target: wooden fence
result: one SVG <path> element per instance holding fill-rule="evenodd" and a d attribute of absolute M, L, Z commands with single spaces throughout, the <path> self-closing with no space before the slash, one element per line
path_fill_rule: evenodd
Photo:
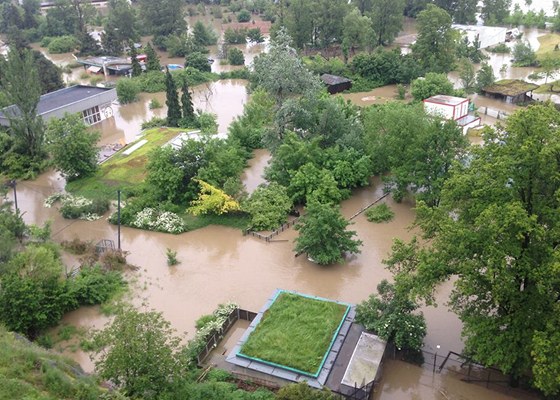
<path fill-rule="evenodd" d="M 253 236 L 259 239 L 263 240 L 268 243 L 271 242 L 271 239 L 276 236 L 293 226 L 297 223 L 300 217 L 298 217 L 294 219 L 290 221 L 289 221 L 267 235 L 264 235 L 260 233 L 254 231 L 250 231 L 248 230 L 243 233 L 247 235 Z"/>
<path fill-rule="evenodd" d="M 203 362 L 213 349 L 217 346 L 233 325 L 239 319 L 243 320 L 252 321 L 257 315 L 257 313 L 250 311 L 242 309 L 237 308 L 231 312 L 227 318 L 223 323 L 220 328 L 207 338 L 205 346 L 197 356 L 197 361 L 199 366 L 201 366 Z"/>

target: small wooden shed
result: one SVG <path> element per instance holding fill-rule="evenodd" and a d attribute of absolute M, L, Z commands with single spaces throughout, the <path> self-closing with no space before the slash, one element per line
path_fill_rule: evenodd
<path fill-rule="evenodd" d="M 482 91 L 486 96 L 500 99 L 508 103 L 518 104 L 519 103 L 525 103 L 533 101 L 532 95 L 532 91 L 540 87 L 539 85 L 526 82 L 522 80 L 507 79 L 498 81 L 493 84 L 482 89 Z"/>
<path fill-rule="evenodd" d="M 330 94 L 334 94 L 342 92 L 351 88 L 352 86 L 352 81 L 349 79 L 344 77 L 328 74 L 324 74 L 320 77 L 322 81 L 327 87 L 327 89 Z"/>

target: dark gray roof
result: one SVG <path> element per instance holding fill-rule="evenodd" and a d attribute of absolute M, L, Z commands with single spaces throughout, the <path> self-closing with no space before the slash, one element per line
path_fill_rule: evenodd
<path fill-rule="evenodd" d="M 37 114 L 42 115 L 52 111 L 86 99 L 114 89 L 80 85 L 76 85 L 49 93 L 41 96 L 38 105 Z M 5 109 L 6 111 L 14 109 L 16 106 L 10 106 Z M 4 117 L 4 113 L 0 111 L 0 117 Z"/>
<path fill-rule="evenodd" d="M 351 80 L 347 78 L 339 76 L 328 74 L 322 74 L 320 78 L 325 84 L 330 85 L 336 85 L 338 84 L 351 82 Z"/>

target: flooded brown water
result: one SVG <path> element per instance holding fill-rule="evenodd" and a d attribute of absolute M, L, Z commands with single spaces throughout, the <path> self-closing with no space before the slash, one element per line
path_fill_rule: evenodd
<path fill-rule="evenodd" d="M 241 179 L 247 193 L 251 194 L 257 187 L 259 185 L 265 182 L 263 175 L 264 174 L 264 170 L 268 163 L 271 158 L 270 152 L 264 149 L 258 149 L 253 152 L 253 158 L 249 160 L 248 167 L 242 175 Z"/>

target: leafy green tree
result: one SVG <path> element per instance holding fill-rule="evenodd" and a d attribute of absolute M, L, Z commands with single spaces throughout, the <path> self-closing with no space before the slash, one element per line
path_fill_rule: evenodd
<path fill-rule="evenodd" d="M 169 70 L 170 69 L 166 69 L 166 78 L 165 82 L 166 86 L 166 104 L 168 108 L 167 111 L 167 125 L 171 127 L 177 127 L 182 117 L 181 113 L 181 109 L 178 96 L 177 89 L 175 82 Z"/>
<path fill-rule="evenodd" d="M 138 100 L 138 96 L 140 92 L 140 88 L 136 80 L 128 79 L 119 79 L 116 88 L 118 101 L 122 104 L 126 104 L 134 102 Z"/>
<path fill-rule="evenodd" d="M 425 71 L 437 72 L 439 73 L 453 70 L 456 45 L 455 34 L 451 26 L 452 21 L 450 15 L 444 10 L 432 4 L 428 4 L 425 10 L 421 11 L 418 15 L 417 19 L 418 35 L 417 40 L 412 47 L 412 51 L 415 58 Z"/>
<path fill-rule="evenodd" d="M 355 6 L 359 11 L 362 16 L 364 16 L 367 12 L 371 11 L 373 1 L 371 0 L 351 0 L 351 4 Z"/>
<path fill-rule="evenodd" d="M 62 74 L 61 69 L 48 59 L 40 52 L 32 49 L 32 53 L 36 67 L 38 72 L 41 89 L 41 94 L 45 94 L 65 87 L 64 81 L 62 79 Z"/>
<path fill-rule="evenodd" d="M 293 176 L 288 187 L 288 192 L 293 202 L 297 204 L 305 204 L 314 199 L 323 203 L 331 203 L 336 204 L 342 200 L 342 194 L 338 187 L 337 182 L 329 171 L 325 169 L 321 169 L 311 163 L 307 163 L 298 169 Z"/>
<path fill-rule="evenodd" d="M 148 43 L 145 49 L 146 57 L 147 55 L 147 60 L 146 67 L 147 71 L 161 71 L 161 66 L 160 62 L 159 57 L 152 46 L 151 43 Z"/>
<path fill-rule="evenodd" d="M 54 36 L 71 35 L 76 32 L 77 21 L 77 17 L 75 10 L 70 1 L 66 0 L 62 1 L 57 1 L 54 7 L 48 9 L 46 16 L 46 32 L 47 36 Z"/>
<path fill-rule="evenodd" d="M 55 166 L 69 181 L 89 176 L 93 174 L 97 169 L 98 165 L 98 152 L 97 143 L 100 137 L 99 132 L 91 132 L 83 121 L 81 115 L 77 114 L 72 114 L 60 119 L 54 119 L 49 122 L 46 133 L 49 152 L 50 152 Z"/>
<path fill-rule="evenodd" d="M 236 48 L 233 47 L 228 50 L 228 55 L 227 53 L 228 58 L 228 62 L 232 65 L 244 65 L 245 61 L 244 56 L 242 51 Z"/>
<path fill-rule="evenodd" d="M 538 64 L 537 60 L 536 55 L 529 42 L 525 42 L 519 41 L 514 47 L 512 55 L 514 59 L 513 64 L 514 66 L 523 67 L 534 66 Z"/>
<path fill-rule="evenodd" d="M 82 56 L 87 55 L 99 55 L 101 52 L 101 48 L 97 40 L 93 38 L 87 30 L 84 30 L 77 33 L 76 37 L 79 43 L 79 52 L 78 54 Z"/>
<path fill-rule="evenodd" d="M 313 17 L 313 3 L 307 0 L 296 0 L 290 3 L 290 7 L 287 10 L 287 14 L 285 24 L 287 30 L 283 34 L 289 34 L 293 41 L 295 48 L 302 49 L 306 44 L 311 44 L 314 24 Z"/>
<path fill-rule="evenodd" d="M 370 43 L 373 36 L 372 20 L 369 17 L 361 15 L 358 9 L 354 9 L 344 17 L 343 26 L 343 38 L 342 45 L 346 48 L 353 54 L 357 50 L 361 50 L 367 47 Z"/>
<path fill-rule="evenodd" d="M 251 19 L 251 14 L 248 10 L 244 9 L 241 9 L 237 14 L 237 21 L 242 23 L 245 22 L 249 22 Z"/>
<path fill-rule="evenodd" d="M 264 42 L 265 39 L 259 27 L 256 28 L 252 28 L 247 31 L 247 38 L 250 42 L 255 43 L 260 43 Z"/>
<path fill-rule="evenodd" d="M 291 39 L 285 30 L 281 29 L 271 43 L 271 47 L 268 53 L 261 54 L 254 61 L 255 81 L 274 97 L 278 105 L 281 105 L 283 101 L 290 97 L 305 94 L 311 94 L 320 90 L 321 86 L 319 79 L 307 70 L 293 47 L 291 47 Z"/>
<path fill-rule="evenodd" d="M 12 49 L 8 54 L 7 60 L 4 64 L 5 69 L 0 76 L 0 84 L 9 104 L 15 105 L 15 108 L 5 109 L 4 114 L 10 121 L 9 131 L 14 137 L 18 143 L 20 153 L 28 155 L 32 158 L 41 156 L 44 151 L 44 127 L 41 117 L 37 115 L 37 107 L 41 92 L 39 76 L 34 62 L 33 55 L 30 51 L 25 49 L 20 52 Z"/>
<path fill-rule="evenodd" d="M 492 66 L 487 63 L 488 62 L 483 62 L 480 69 L 476 72 L 476 87 L 478 92 L 480 93 L 482 89 L 493 84 L 496 80 L 493 70 Z"/>
<path fill-rule="evenodd" d="M 535 382 L 535 386 L 539 388 L 545 395 L 549 396 L 558 395 L 560 392 L 560 363 L 557 355 L 560 348 L 560 332 L 557 327 L 560 326 L 560 306 L 556 305 L 556 310 L 552 319 L 547 321 L 546 326 L 543 330 L 536 332 L 533 338 L 533 345 L 531 353 L 534 361 L 533 371 Z"/>
<path fill-rule="evenodd" d="M 181 341 L 179 337 L 174 336 L 174 331 L 169 322 L 164 319 L 161 313 L 153 312 L 141 312 L 130 309 L 117 314 L 110 326 L 94 334 L 93 341 L 98 347 L 96 362 L 96 369 L 102 378 L 110 380 L 122 389 L 124 394 L 133 398 L 151 399 L 166 391 L 171 387 L 171 383 L 185 373 L 185 362 L 181 356 Z"/>
<path fill-rule="evenodd" d="M 139 10 L 139 14 L 147 30 L 156 37 L 165 37 L 174 34 L 181 34 L 185 33 L 187 28 L 183 13 L 183 0 L 163 0 L 156 2 L 149 0 L 137 0 L 140 6 Z"/>
<path fill-rule="evenodd" d="M 459 77 L 463 87 L 463 90 L 467 93 L 473 93 L 475 89 L 476 85 L 476 75 L 473 64 L 467 59 L 460 60 Z"/>
<path fill-rule="evenodd" d="M 540 60 L 540 65 L 543 73 L 545 77 L 545 85 L 547 84 L 549 79 L 553 78 L 557 73 L 560 68 L 560 60 L 553 55 L 547 52 Z"/>
<path fill-rule="evenodd" d="M 426 324 L 422 313 L 416 314 L 412 313 L 418 308 L 418 305 L 409 299 L 406 293 L 401 293 L 396 290 L 395 286 L 386 280 L 382 280 L 377 286 L 378 295 L 373 293 L 368 299 L 357 305 L 356 310 L 356 322 L 362 324 L 366 329 L 374 331 L 378 335 L 384 340 L 393 342 L 398 349 L 422 350 L 423 340 L 427 332 Z"/>
<path fill-rule="evenodd" d="M 385 179 L 395 199 L 401 200 L 409 189 L 416 195 L 418 200 L 423 200 L 431 207 L 437 206 L 441 198 L 441 193 L 450 174 L 451 166 L 457 159 L 461 159 L 468 145 L 468 141 L 453 121 L 443 122 L 427 116 L 420 105 L 412 106 L 395 103 L 390 103 L 368 111 L 364 116 L 364 121 L 368 151 L 370 156 L 376 163 L 375 173 L 391 172 Z"/>
<path fill-rule="evenodd" d="M 106 27 L 101 37 L 101 44 L 105 53 L 110 55 L 117 56 L 122 55 L 124 48 L 123 43 L 120 38 L 118 34 L 118 30 L 114 28 L 110 28 Z"/>
<path fill-rule="evenodd" d="M 472 148 L 468 163 L 455 165 L 445 186 L 439 208 L 431 211 L 420 205 L 419 222 L 425 233 L 431 237 L 430 244 L 422 249 L 416 241 L 408 245 L 401 243 L 395 247 L 389 264 L 394 273 L 397 286 L 431 303 L 436 284 L 452 276 L 456 278 L 450 301 L 452 309 L 462 319 L 466 353 L 481 364 L 498 367 L 515 382 L 531 368 L 538 377 L 535 383 L 545 390 L 558 390 L 558 380 L 543 367 L 542 360 L 548 354 L 542 347 L 543 340 L 556 340 L 546 325 L 557 319 L 559 281 L 557 248 L 560 219 L 558 193 L 560 189 L 558 158 L 560 154 L 560 116 L 552 104 L 538 104 L 519 111 L 509 117 L 505 126 L 485 129 L 485 146 Z"/>
<path fill-rule="evenodd" d="M 372 3 L 372 12 L 369 14 L 373 24 L 375 35 L 375 39 L 374 44 L 380 46 L 392 43 L 394 39 L 400 31 L 402 27 L 404 7 L 405 7 L 405 0 L 377 0 Z"/>
<path fill-rule="evenodd" d="M 138 60 L 137 56 L 138 56 L 136 48 L 132 42 L 130 40 L 129 45 L 129 56 L 131 60 L 131 65 L 132 67 L 131 72 L 131 76 L 134 77 L 140 76 L 142 73 L 142 68 Z"/>
<path fill-rule="evenodd" d="M 194 25 L 193 30 L 194 41 L 197 45 L 202 46 L 216 45 L 217 39 L 216 34 L 213 32 L 211 27 L 207 27 L 201 21 L 197 21 Z"/>
<path fill-rule="evenodd" d="M 481 16 L 484 21 L 486 25 L 500 24 L 505 22 L 506 18 L 508 17 L 511 4 L 511 0 L 484 0 L 483 5 L 481 11 Z"/>
<path fill-rule="evenodd" d="M 126 0 L 109 0 L 108 5 L 109 13 L 108 11 L 105 27 L 105 31 L 113 32 L 115 39 L 120 45 L 122 47 L 127 43 L 131 41 L 139 41 L 138 24 L 136 14 L 130 3 Z"/>
<path fill-rule="evenodd" d="M 198 215 L 213 214 L 220 215 L 235 211 L 239 211 L 241 209 L 239 203 L 223 191 L 201 180 L 197 180 L 197 181 L 201 189 L 198 198 L 191 202 L 191 207 L 189 207 L 188 212 L 196 216 Z"/>
<path fill-rule="evenodd" d="M 191 95 L 186 79 L 182 83 L 181 106 L 182 118 L 182 122 L 189 126 L 195 123 L 196 119 L 196 114 L 195 116 L 194 108 Z"/>
<path fill-rule="evenodd" d="M 315 262 L 321 265 L 325 265 L 342 262 L 344 257 L 345 253 L 357 253 L 363 242 L 352 238 L 357 234 L 353 231 L 346 230 L 349 224 L 340 213 L 339 208 L 331 203 L 322 204 L 317 201 L 310 201 L 306 208 L 306 212 L 297 224 L 295 229 L 299 231 L 299 235 L 296 241 L 295 251 L 299 253 L 304 252 Z"/>
<path fill-rule="evenodd" d="M 326 49 L 334 43 L 342 41 L 343 24 L 343 20 L 348 8 L 348 2 L 345 0 L 315 0 L 313 5 L 315 10 L 313 17 L 315 35 L 312 36 L 315 40 L 313 44 L 321 48 Z"/>
<path fill-rule="evenodd" d="M 273 182 L 267 185 L 260 185 L 251 195 L 242 208 L 251 215 L 251 229 L 259 231 L 266 230 L 274 230 L 287 221 L 287 216 L 293 205 L 286 188 Z"/>
<path fill-rule="evenodd" d="M 411 93 L 415 100 L 420 101 L 428 98 L 432 96 L 441 94 L 444 95 L 450 95 L 454 94 L 453 84 L 449 81 L 446 74 L 428 72 L 424 78 L 419 78 L 413 81 L 411 87 Z"/>
<path fill-rule="evenodd" d="M 199 52 L 194 52 L 189 54 L 186 58 L 185 63 L 185 67 L 191 67 L 203 72 L 211 72 L 211 66 L 206 55 Z"/>

